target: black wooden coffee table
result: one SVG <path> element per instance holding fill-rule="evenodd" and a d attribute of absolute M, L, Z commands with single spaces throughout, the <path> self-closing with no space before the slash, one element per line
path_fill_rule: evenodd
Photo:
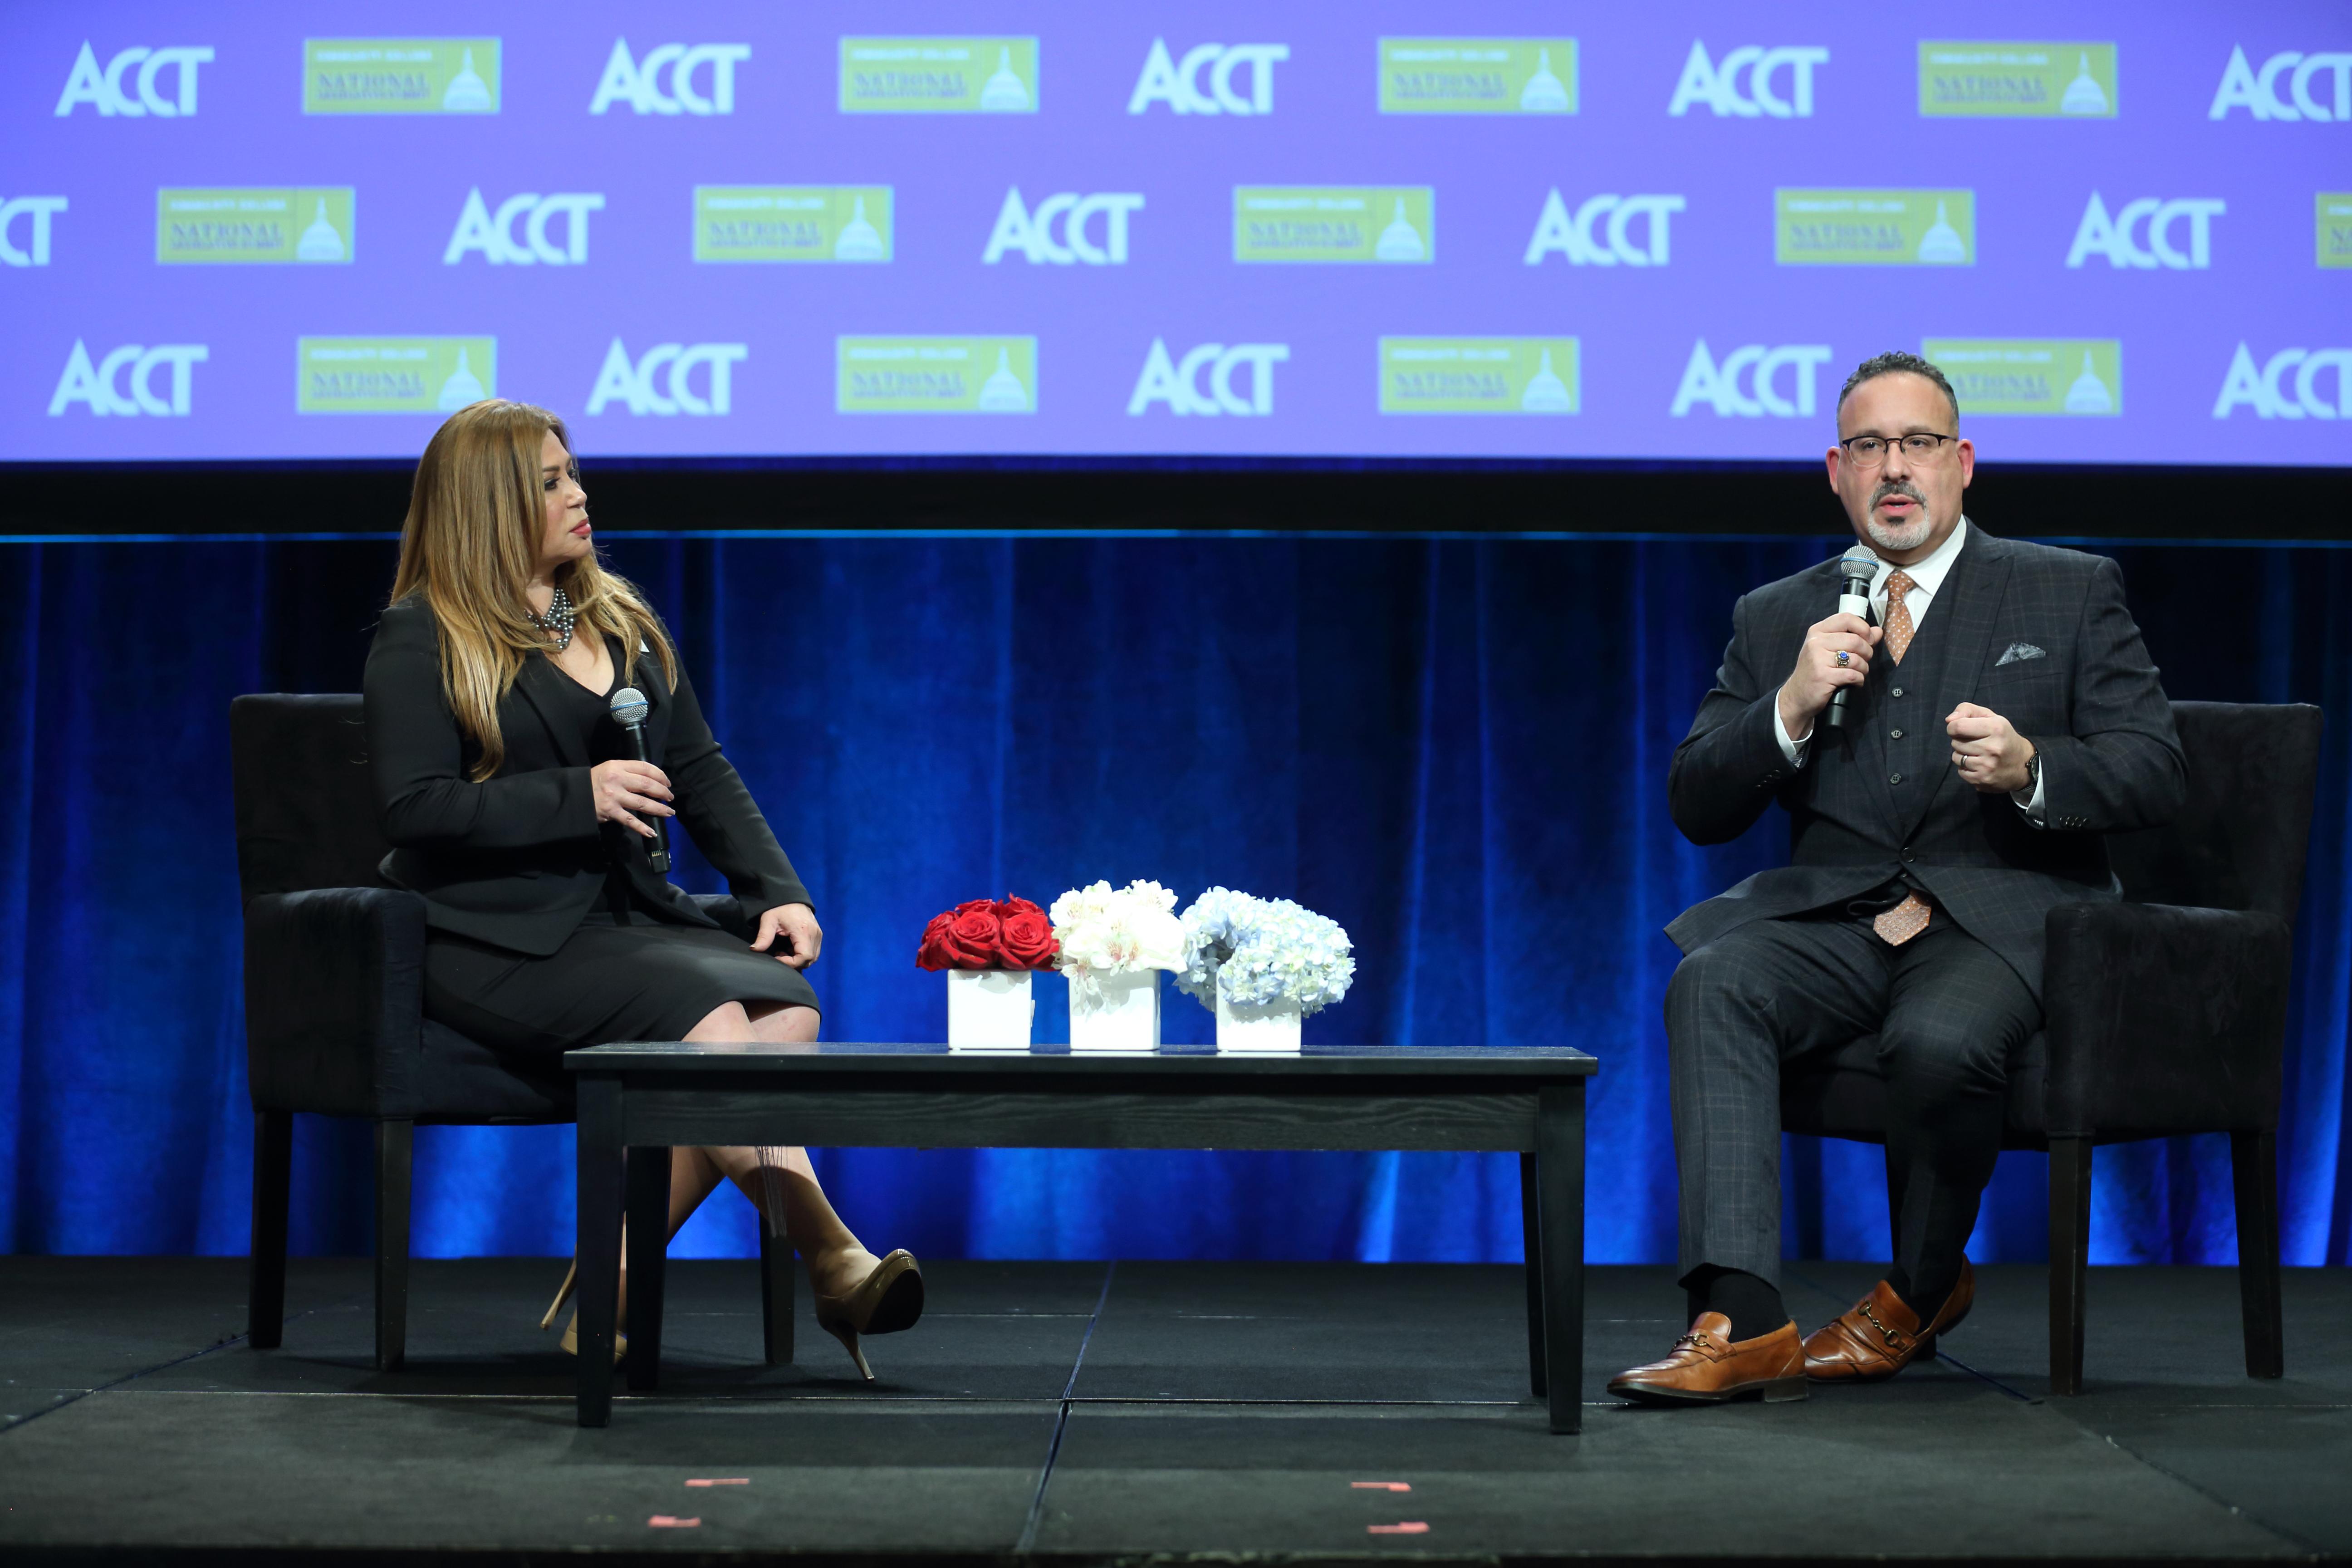
<path fill-rule="evenodd" d="M 942 1045 L 791 1044 L 615 1044 L 566 1053 L 578 1084 L 579 1425 L 604 1427 L 610 1419 L 622 1213 L 629 1213 L 630 1349 L 625 1367 L 631 1390 L 657 1386 L 670 1146 L 715 1144 L 840 1146 L 1510 1152 L 1520 1153 L 1532 1385 L 1558 1434 L 1580 1430 L 1582 1351 L 1584 1088 L 1597 1060 L 1571 1048 L 1308 1047 L 1300 1056 L 1219 1055 L 1197 1047 L 1138 1056 L 950 1052 Z M 766 1273 L 771 1289 L 789 1290 L 789 1256 Z M 771 1304 L 771 1359 L 778 1359 L 774 1324 L 789 1316 Z"/>

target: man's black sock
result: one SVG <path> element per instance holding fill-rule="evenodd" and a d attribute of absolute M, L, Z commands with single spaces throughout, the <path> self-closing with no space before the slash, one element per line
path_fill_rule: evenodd
<path fill-rule="evenodd" d="M 1925 1289 L 1914 1283 L 1907 1272 L 1897 1278 L 1897 1270 L 1890 1270 L 1887 1280 L 1890 1288 L 1912 1312 L 1923 1331 L 1930 1324 L 1949 1297 L 1957 1283 L 1958 1269 L 1956 1266 L 1942 1272 L 1941 1279 L 1927 1281 Z"/>
<path fill-rule="evenodd" d="M 1704 1311 L 1720 1312 L 1731 1321 L 1729 1338 L 1736 1342 L 1769 1334 L 1791 1321 L 1777 1288 L 1758 1276 L 1735 1269 L 1717 1268 L 1705 1271 L 1706 1277 L 1686 1284 L 1686 1297 L 1692 1321 Z"/>
<path fill-rule="evenodd" d="M 2003 1127 L 2005 1102 L 1997 1095 L 1969 1097 L 1943 1107 L 1937 1139 L 1948 1151 L 1940 1165 L 1922 1152 L 1902 1157 L 1889 1139 L 1889 1200 L 1897 1205 L 1897 1259 L 1886 1277 L 1888 1285 L 1916 1316 L 1922 1329 L 1932 1323 L 1957 1288 L 1966 1261 L 1964 1250 L 1979 1218 L 1982 1190 L 1991 1173 Z"/>
<path fill-rule="evenodd" d="M 1976 1222 L 1979 1200 L 1974 1190 L 1952 1191 L 1948 1184 L 1928 1205 L 1916 1271 L 1897 1263 L 1890 1268 L 1885 1278 L 1890 1288 L 1914 1313 L 1922 1329 L 1933 1321 L 1957 1287 L 1964 1260 L 1964 1248 Z"/>
<path fill-rule="evenodd" d="M 1953 1283 L 1949 1281 L 1930 1295 L 1918 1289 L 1907 1269 L 1898 1263 L 1891 1266 L 1885 1276 L 1888 1287 L 1914 1314 L 1922 1329 L 1931 1321 L 1949 1294 Z"/>

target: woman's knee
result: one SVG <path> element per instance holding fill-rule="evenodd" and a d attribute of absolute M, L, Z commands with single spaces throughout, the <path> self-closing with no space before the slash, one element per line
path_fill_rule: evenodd
<path fill-rule="evenodd" d="M 684 1036 L 684 1040 L 697 1042 L 749 1042 L 763 1037 L 755 1033 L 752 1022 L 741 1003 L 730 1000 L 714 1008 Z"/>
<path fill-rule="evenodd" d="M 821 1016 L 816 1009 L 803 1005 L 785 1004 L 767 1008 L 751 1016 L 750 1023 L 759 1040 L 771 1043 L 803 1043 L 814 1041 L 818 1037 Z"/>

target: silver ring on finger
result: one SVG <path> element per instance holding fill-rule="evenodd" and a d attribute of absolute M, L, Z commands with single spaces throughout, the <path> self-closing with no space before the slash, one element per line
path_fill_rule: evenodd
<path fill-rule="evenodd" d="M 1847 650 L 1838 650 L 1836 656 L 1837 663 L 1842 667 L 1850 664 L 1850 655 Z"/>

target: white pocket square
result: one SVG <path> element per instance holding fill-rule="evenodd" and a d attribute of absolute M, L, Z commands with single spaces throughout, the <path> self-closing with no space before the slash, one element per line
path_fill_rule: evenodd
<path fill-rule="evenodd" d="M 2047 658 L 2045 650 L 2034 645 L 2020 641 L 2011 643 L 1996 664 L 1996 668 L 2017 662 Z"/>

